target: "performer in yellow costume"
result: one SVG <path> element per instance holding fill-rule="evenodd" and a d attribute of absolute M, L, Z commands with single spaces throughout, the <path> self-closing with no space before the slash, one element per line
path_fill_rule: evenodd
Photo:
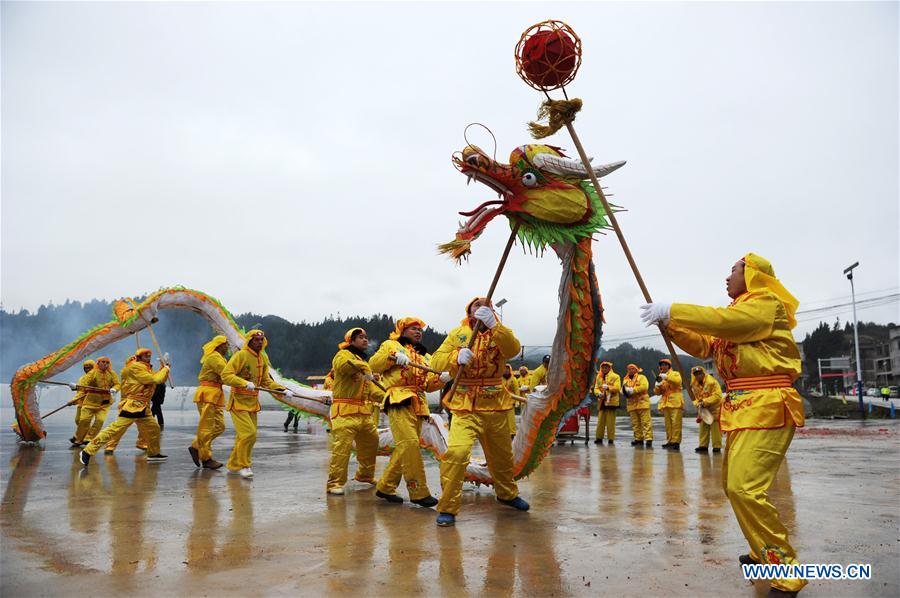
<path fill-rule="evenodd" d="M 87 443 L 83 439 L 81 442 L 77 441 L 77 430 L 81 415 L 82 406 L 86 392 L 86 389 L 78 387 L 86 384 L 87 375 L 97 366 L 94 360 L 88 359 L 83 362 L 83 373 L 76 384 L 70 384 L 69 387 L 75 394 L 71 402 L 76 405 L 75 419 L 76 429 L 75 434 L 69 440 L 71 444 L 70 448 L 77 448 Z"/>
<path fill-rule="evenodd" d="M 219 469 L 224 464 L 212 458 L 212 443 L 225 429 L 224 411 L 225 403 L 222 379 L 222 373 L 227 364 L 225 359 L 228 349 L 227 338 L 223 335 L 217 335 L 202 347 L 201 369 L 198 375 L 198 386 L 195 392 L 194 399 L 199 415 L 199 420 L 196 435 L 189 449 L 192 460 L 196 466 L 211 469 Z"/>
<path fill-rule="evenodd" d="M 108 413 L 113 396 L 119 391 L 120 381 L 115 372 L 111 370 L 109 357 L 99 357 L 94 369 L 83 377 L 85 385 L 95 388 L 105 389 L 105 392 L 91 390 L 87 390 L 84 396 L 79 423 L 76 433 L 76 444 L 81 445 L 84 441 L 88 441 L 98 434 L 104 423 Z"/>
<path fill-rule="evenodd" d="M 682 420 L 684 405 L 682 389 L 682 379 L 680 373 L 671 368 L 671 360 L 662 358 L 659 362 L 660 373 L 654 387 L 654 394 L 661 395 L 658 405 L 658 409 L 664 416 L 667 442 L 661 446 L 672 450 L 679 451 L 682 434 Z"/>
<path fill-rule="evenodd" d="M 442 457 L 440 468 L 442 495 L 438 505 L 437 525 L 442 526 L 455 525 L 455 517 L 461 509 L 461 492 L 465 471 L 469 463 L 472 445 L 477 437 L 485 453 L 498 501 L 517 509 L 527 511 L 530 505 L 521 498 L 513 474 L 513 458 L 507 413 L 512 407 L 512 401 L 503 384 L 502 374 L 505 370 L 506 361 L 516 356 L 520 350 L 520 343 L 511 330 L 499 322 L 487 298 L 475 298 L 468 303 L 462 325 L 451 331 L 431 359 L 434 368 L 455 375 L 458 369 L 463 368 L 455 394 L 443 403 L 452 414 L 447 450 Z M 478 320 L 483 324 L 471 350 L 467 348 Z"/>
<path fill-rule="evenodd" d="M 626 396 L 626 408 L 631 420 L 633 435 L 631 446 L 652 448 L 653 435 L 652 422 L 650 411 L 651 406 L 648 392 L 650 383 L 636 364 L 627 364 L 627 375 L 622 380 L 622 389 Z"/>
<path fill-rule="evenodd" d="M 698 408 L 699 437 L 699 444 L 695 452 L 708 453 L 710 438 L 712 438 L 713 452 L 718 454 L 721 450 L 722 438 L 719 423 L 719 417 L 722 394 L 721 386 L 713 376 L 707 374 L 703 367 L 697 366 L 692 369 L 692 377 L 691 386 L 694 398 L 693 404 Z M 713 424 L 707 424 L 701 420 L 699 410 L 702 406 L 708 409 L 714 419 Z"/>
<path fill-rule="evenodd" d="M 506 370 L 503 376 L 505 389 L 512 395 L 519 395 L 521 391 L 521 385 L 520 380 L 513 375 L 512 365 L 506 364 Z M 511 438 L 514 438 L 517 431 L 516 422 L 516 412 L 515 401 L 513 404 L 513 408 L 508 411 L 508 418 Z"/>
<path fill-rule="evenodd" d="M 141 348 L 135 352 L 135 359 L 126 365 L 122 373 L 120 410 L 118 418 L 90 442 L 80 454 L 81 463 L 87 466 L 91 458 L 112 439 L 118 440 L 134 422 L 143 433 L 148 443 L 148 462 L 160 462 L 168 458 L 160 452 L 160 431 L 158 423 L 151 413 L 150 402 L 156 386 L 166 381 L 170 367 L 164 365 L 154 373 L 151 366 L 152 350 Z"/>
<path fill-rule="evenodd" d="M 406 317 L 397 321 L 394 331 L 368 362 L 374 374 L 381 374 L 381 384 L 388 390 L 384 397 L 384 410 L 388 417 L 394 442 L 394 447 L 388 464 L 376 486 L 376 496 L 393 503 L 402 503 L 403 499 L 395 494 L 401 478 L 405 478 L 411 502 L 424 507 L 433 507 L 438 501 L 432 496 L 428 487 L 420 447 L 422 419 L 430 415 L 425 392 L 440 390 L 450 379 L 450 374 L 437 375 L 409 366 L 413 364 L 430 366 L 430 356 L 421 341 L 426 324 L 420 318 Z"/>
<path fill-rule="evenodd" d="M 372 419 L 372 404 L 371 400 L 374 377 L 367 359 L 368 337 L 363 328 L 353 328 L 348 330 L 333 359 L 334 383 L 332 390 L 332 403 L 330 411 L 332 446 L 326 492 L 331 495 L 343 495 L 348 476 L 350 454 L 355 440 L 358 465 L 355 480 L 375 485 L 374 471 L 379 439 L 376 427 Z"/>
<path fill-rule="evenodd" d="M 123 437 L 124 433 L 112 438 L 106 446 L 103 454 L 112 455 Z M 139 427 L 135 448 L 146 451 L 148 446 L 144 430 L 146 429 Z M 124 378 L 124 373 L 129 364 L 136 360 L 136 355 L 131 355 L 125 360 L 125 365 L 119 374 L 120 383 Z M 117 408 L 121 410 L 124 405 L 125 401 L 120 399 Z M 152 411 L 152 401 L 151 403 L 151 413 Z"/>
<path fill-rule="evenodd" d="M 620 376 L 613 371 L 611 362 L 605 361 L 601 364 L 593 389 L 594 394 L 598 399 L 598 421 L 595 433 L 595 444 L 603 444 L 604 432 L 610 445 L 614 444 L 615 434 L 616 412 L 620 404 L 621 382 Z"/>
<path fill-rule="evenodd" d="M 776 277 L 771 262 L 755 254 L 749 253 L 734 265 L 726 283 L 731 304 L 723 309 L 698 305 L 654 303 L 643 306 L 642 320 L 649 323 L 663 322 L 678 345 L 692 355 L 704 359 L 712 357 L 726 384 L 726 394 L 720 413 L 720 429 L 727 434 L 722 476 L 724 488 L 751 552 L 740 557 L 742 563 L 756 562 L 795 564 L 797 556 L 776 508 L 768 500 L 767 493 L 790 445 L 795 429 L 804 425 L 803 400 L 791 384 L 801 375 L 800 354 L 791 332 L 796 324 L 795 313 L 799 303 Z M 772 579 L 770 595 L 793 595 L 805 586 L 806 579 Z"/>
<path fill-rule="evenodd" d="M 257 414 L 261 409 L 258 397 L 259 389 L 270 389 L 283 391 L 288 398 L 293 396 L 291 392 L 275 382 L 269 373 L 270 363 L 265 351 L 268 341 L 263 330 L 253 329 L 246 334 L 244 347 L 233 354 L 226 364 L 220 375 L 222 383 L 232 388 L 227 408 L 231 416 L 236 435 L 234 446 L 226 466 L 230 474 L 240 475 L 244 479 L 253 478 L 252 463 L 252 453 L 257 437 Z"/>
<path fill-rule="evenodd" d="M 542 359 L 542 363 L 534 370 L 531 373 L 528 380 L 528 385 L 531 391 L 537 386 L 546 384 L 548 370 L 551 357 L 550 355 L 544 355 Z"/>

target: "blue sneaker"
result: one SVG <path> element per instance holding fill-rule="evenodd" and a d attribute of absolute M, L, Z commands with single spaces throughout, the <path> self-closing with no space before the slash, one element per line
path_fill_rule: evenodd
<path fill-rule="evenodd" d="M 497 499 L 501 503 L 521 511 L 527 511 L 530 509 L 530 505 L 524 500 L 520 497 L 517 497 L 511 500 L 507 500 Z"/>
<path fill-rule="evenodd" d="M 442 527 L 453 526 L 455 525 L 455 515 L 448 513 L 439 513 L 436 520 L 437 525 Z"/>

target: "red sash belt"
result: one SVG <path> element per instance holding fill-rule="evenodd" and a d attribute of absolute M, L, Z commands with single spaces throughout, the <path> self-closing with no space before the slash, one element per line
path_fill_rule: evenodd
<path fill-rule="evenodd" d="M 199 381 L 199 386 L 203 387 L 207 387 L 216 388 L 221 390 L 222 389 L 222 385 L 223 384 L 210 381 Z"/>
<path fill-rule="evenodd" d="M 729 392 L 734 391 L 751 390 L 770 389 L 792 387 L 792 381 L 791 376 L 784 374 L 778 374 L 774 375 L 736 378 L 726 381 L 726 390 Z"/>

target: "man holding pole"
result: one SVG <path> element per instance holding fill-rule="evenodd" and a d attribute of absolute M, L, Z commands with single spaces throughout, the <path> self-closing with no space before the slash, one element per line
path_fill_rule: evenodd
<path fill-rule="evenodd" d="M 347 480 L 351 448 L 356 444 L 358 467 L 355 479 L 361 482 L 375 484 L 375 464 L 379 441 L 377 428 L 372 418 L 372 403 L 367 399 L 373 393 L 374 379 L 366 352 L 369 342 L 365 329 L 357 327 L 347 331 L 332 362 L 334 374 L 333 397 L 330 411 L 332 446 L 326 492 L 330 495 L 343 495 Z"/>
<path fill-rule="evenodd" d="M 227 409 L 230 412 L 236 435 L 234 447 L 226 465 L 229 473 L 248 479 L 253 477 L 252 464 L 252 452 L 257 436 L 257 414 L 261 409 L 258 397 L 259 389 L 269 389 L 281 391 L 288 397 L 292 396 L 291 392 L 275 382 L 269 373 L 270 363 L 265 350 L 268 344 L 267 338 L 262 330 L 254 329 L 246 333 L 244 346 L 231 357 L 223 369 L 220 376 L 223 383 L 232 387 Z"/>
<path fill-rule="evenodd" d="M 202 347 L 201 369 L 198 375 L 198 385 L 194 398 L 199 414 L 196 436 L 188 449 L 195 466 L 210 469 L 219 469 L 224 464 L 212 458 L 212 443 L 225 429 L 224 412 L 225 402 L 221 375 L 227 364 L 225 359 L 228 349 L 227 338 L 223 335 L 217 335 Z"/>
<path fill-rule="evenodd" d="M 112 399 L 119 389 L 120 383 L 119 378 L 111 368 L 109 357 L 98 357 L 96 368 L 83 377 L 85 385 L 97 389 L 102 389 L 106 391 L 94 390 L 87 390 L 84 396 L 79 423 L 76 433 L 76 444 L 81 445 L 84 441 L 88 441 L 98 434 L 104 423 L 108 413 Z"/>
<path fill-rule="evenodd" d="M 726 394 L 720 417 L 721 430 L 728 433 L 723 465 L 723 485 L 751 552 L 740 557 L 740 563 L 797 564 L 797 556 L 776 508 L 768 499 L 767 495 L 791 442 L 796 428 L 804 425 L 803 400 L 792 384 L 801 374 L 800 354 L 791 332 L 796 325 L 795 313 L 800 302 L 777 279 L 770 261 L 749 252 L 734 265 L 726 283 L 727 292 L 732 301 L 728 307 L 719 308 L 685 304 L 651 303 L 641 307 L 644 322 L 665 324 L 673 340 L 690 354 L 702 359 L 713 358 L 726 384 Z M 807 584 L 804 579 L 772 579 L 770 595 L 794 595 Z"/>
<path fill-rule="evenodd" d="M 672 361 L 664 357 L 659 362 L 660 373 L 657 378 L 654 388 L 654 394 L 661 395 L 658 405 L 658 409 L 664 416 L 667 442 L 661 446 L 679 452 L 682 433 L 682 420 L 684 405 L 682 390 L 682 379 L 680 373 L 672 368 Z"/>
<path fill-rule="evenodd" d="M 83 373 L 76 385 L 69 385 L 71 390 L 76 393 L 72 401 L 76 406 L 75 418 L 76 430 L 74 435 L 69 440 L 71 444 L 71 448 L 76 448 L 81 446 L 85 443 L 83 439 L 81 441 L 77 440 L 77 431 L 81 416 L 81 412 L 86 392 L 84 388 L 79 388 L 79 386 L 85 386 L 88 375 L 96 366 L 95 360 L 88 359 L 83 362 Z"/>
<path fill-rule="evenodd" d="M 430 358 L 420 343 L 426 324 L 415 316 L 398 319 L 394 331 L 368 362 L 374 373 L 381 374 L 381 383 L 388 390 L 384 396 L 384 410 L 388 417 L 395 445 L 388 464 L 376 486 L 376 496 L 392 503 L 402 503 L 403 499 L 395 494 L 401 478 L 405 478 L 411 502 L 423 507 L 433 507 L 438 501 L 432 496 L 428 487 L 420 449 L 421 420 L 429 415 L 426 392 L 439 390 L 451 379 L 448 373 L 437 375 L 414 366 L 429 366 Z"/>
<path fill-rule="evenodd" d="M 703 367 L 697 366 L 692 369 L 692 378 L 691 385 L 693 392 L 694 404 L 698 409 L 697 421 L 699 425 L 699 443 L 694 452 L 707 453 L 711 437 L 713 446 L 713 453 L 721 452 L 722 438 L 719 423 L 719 416 L 722 397 L 721 386 L 713 376 L 707 374 Z M 707 423 L 702 419 L 700 409 L 707 409 L 713 419 L 712 423 Z"/>
<path fill-rule="evenodd" d="M 118 418 L 95 437 L 80 454 L 81 463 L 87 467 L 91 458 L 112 439 L 118 440 L 134 422 L 148 442 L 148 462 L 160 462 L 168 458 L 160 452 L 160 432 L 158 424 L 150 412 L 150 401 L 156 385 L 166 380 L 170 370 L 170 366 L 164 365 L 154 373 L 151 366 L 152 350 L 140 347 L 135 354 L 135 359 L 124 368 L 121 382 L 122 394 L 121 407 Z"/>
<path fill-rule="evenodd" d="M 610 445 L 614 445 L 615 435 L 616 412 L 620 403 L 621 381 L 620 376 L 612 370 L 612 363 L 604 360 L 601 364 L 594 386 L 594 394 L 598 399 L 598 422 L 596 427 L 594 444 L 602 445 L 605 432 Z"/>
<path fill-rule="evenodd" d="M 513 458 L 507 411 L 512 408 L 512 400 L 504 386 L 502 377 L 507 360 L 517 356 L 520 350 L 520 343 L 511 330 L 498 321 L 488 298 L 475 298 L 468 303 L 462 325 L 452 330 L 432 358 L 433 368 L 455 375 L 460 373 L 456 392 L 444 398 L 444 403 L 453 415 L 450 429 L 447 449 L 441 459 L 440 470 L 442 493 L 438 506 L 437 525 L 452 526 L 461 507 L 461 490 L 473 443 L 478 439 L 487 457 L 487 465 L 492 476 L 498 501 L 519 510 L 527 511 L 530 505 L 519 496 L 518 488 L 513 475 Z M 477 326 L 480 330 L 471 343 L 472 335 Z"/>

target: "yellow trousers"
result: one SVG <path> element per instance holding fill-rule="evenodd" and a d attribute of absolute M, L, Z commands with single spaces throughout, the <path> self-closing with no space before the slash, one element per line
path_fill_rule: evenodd
<path fill-rule="evenodd" d="M 91 406 L 85 405 L 79 408 L 81 413 L 75 435 L 77 443 L 86 440 L 90 440 L 98 434 L 104 423 L 109 411 L 109 405 L 101 406 Z"/>
<path fill-rule="evenodd" d="M 379 426 L 380 422 L 381 406 L 372 404 L 372 418 L 373 424 L 377 427 Z"/>
<path fill-rule="evenodd" d="M 377 489 L 383 493 L 394 494 L 402 478 L 406 480 L 407 488 L 411 500 L 418 500 L 430 496 L 419 442 L 422 422 L 409 406 L 389 408 L 387 413 L 395 445 L 388 464 L 377 484 Z"/>
<path fill-rule="evenodd" d="M 675 443 L 680 444 L 682 437 L 682 422 L 683 410 L 680 408 L 663 408 L 665 423 L 666 435 L 667 443 Z"/>
<path fill-rule="evenodd" d="M 712 424 L 706 424 L 701 421 L 699 425 L 699 447 L 706 448 L 709 446 L 710 436 L 712 437 L 713 448 L 721 448 L 722 444 L 722 437 L 718 421 L 716 421 Z"/>
<path fill-rule="evenodd" d="M 250 468 L 252 464 L 252 452 L 257 436 L 257 412 L 237 411 L 231 411 L 231 416 L 236 435 L 233 449 L 227 462 L 226 467 L 231 470 L 238 470 L 244 468 Z"/>
<path fill-rule="evenodd" d="M 652 421 L 649 408 L 647 409 L 639 409 L 629 412 L 633 431 L 634 440 L 644 441 L 648 440 L 652 442 L 653 436 Z"/>
<path fill-rule="evenodd" d="M 139 432 L 139 440 L 142 435 L 146 439 L 148 455 L 155 455 L 160 453 L 160 429 L 156 419 L 152 416 L 137 418 L 129 418 L 119 415 L 117 419 L 99 433 L 84 449 L 86 453 L 93 456 L 102 448 L 113 442 L 117 443 L 132 424 L 137 424 Z"/>
<path fill-rule="evenodd" d="M 377 429 L 372 421 L 371 415 L 351 415 L 338 417 L 332 420 L 331 440 L 332 438 L 331 457 L 326 490 L 342 488 L 347 482 L 350 455 L 354 440 L 356 444 L 358 467 L 355 479 L 364 482 L 374 482 L 375 461 L 379 443 Z"/>
<path fill-rule="evenodd" d="M 198 451 L 200 461 L 204 462 L 212 458 L 212 443 L 225 429 L 224 411 L 221 407 L 208 403 L 197 402 L 196 404 L 199 414 L 199 420 L 197 428 L 197 432 L 191 446 Z"/>
<path fill-rule="evenodd" d="M 510 431 L 510 436 L 514 436 L 517 432 L 516 420 L 515 413 L 515 409 L 510 409 L 508 412 L 508 423 Z"/>
<path fill-rule="evenodd" d="M 461 494 L 465 471 L 469 463 L 472 445 L 477 438 L 484 451 L 488 467 L 493 479 L 496 496 L 502 500 L 512 500 L 519 495 L 517 484 L 513 476 L 513 455 L 508 423 L 508 415 L 504 410 L 495 412 L 463 412 L 453 413 L 448 442 L 448 448 L 441 458 L 440 471 L 442 494 L 437 508 L 438 512 L 454 514 L 458 514 L 461 507 Z"/>
<path fill-rule="evenodd" d="M 600 409 L 598 412 L 598 420 L 595 432 L 595 439 L 603 439 L 605 433 L 611 441 L 615 439 L 616 409 Z"/>
<path fill-rule="evenodd" d="M 138 427 L 138 435 L 135 447 L 139 449 L 148 449 L 148 442 L 144 430 Z M 109 451 L 114 451 L 124 435 L 126 430 L 123 430 L 122 433 L 112 438 L 105 448 Z"/>
<path fill-rule="evenodd" d="M 774 480 L 794 435 L 793 424 L 777 429 L 731 431 L 727 435 L 727 446 L 724 454 L 722 476 L 723 486 L 742 531 L 750 547 L 750 555 L 763 563 L 775 563 L 794 564 L 798 562 L 796 553 L 790 544 L 787 531 L 781 521 L 777 509 L 768 501 L 767 492 Z M 784 591 L 799 591 L 808 582 L 798 579 L 772 579 L 771 586 Z"/>

